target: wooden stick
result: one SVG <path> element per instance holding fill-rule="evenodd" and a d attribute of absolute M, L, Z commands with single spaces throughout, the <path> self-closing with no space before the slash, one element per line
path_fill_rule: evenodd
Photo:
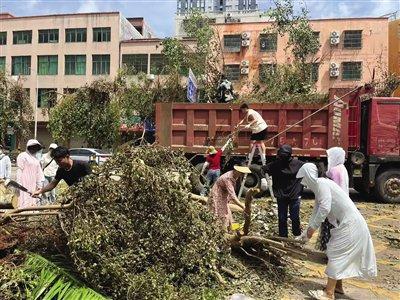
<path fill-rule="evenodd" d="M 259 193 L 259 189 L 256 189 L 252 188 L 247 192 L 245 200 L 245 211 L 244 209 L 245 216 L 245 220 L 243 230 L 243 234 L 247 236 L 250 230 L 251 218 L 251 205 L 253 198 L 254 195 L 258 193 Z"/>
<path fill-rule="evenodd" d="M 284 237 L 273 236 L 269 236 L 268 239 L 270 239 L 283 242 L 299 244 L 303 244 L 305 243 L 301 240 L 297 240 Z"/>
<path fill-rule="evenodd" d="M 221 266 L 220 269 L 222 272 L 230 276 L 231 277 L 236 279 L 239 278 L 239 275 L 237 274 L 233 271 L 223 266 Z"/>
<path fill-rule="evenodd" d="M 190 194 L 191 199 L 199 202 L 203 204 L 207 204 L 208 202 L 208 198 L 203 196 L 198 195 L 191 193 Z"/>

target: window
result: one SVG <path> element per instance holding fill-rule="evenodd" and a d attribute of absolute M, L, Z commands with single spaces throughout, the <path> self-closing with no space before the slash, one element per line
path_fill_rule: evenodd
<path fill-rule="evenodd" d="M 111 28 L 109 27 L 101 27 L 99 28 L 93 28 L 93 42 L 109 42 L 111 39 Z"/>
<path fill-rule="evenodd" d="M 32 41 L 32 32 L 31 30 L 29 31 L 14 31 L 13 34 L 13 44 L 30 44 Z"/>
<path fill-rule="evenodd" d="M 240 79 L 240 65 L 225 65 L 224 67 L 224 71 L 225 75 L 228 80 L 236 80 Z"/>
<path fill-rule="evenodd" d="M 40 108 L 45 108 L 52 107 L 55 105 L 57 98 L 57 90 L 54 88 L 39 88 L 38 91 L 38 98 L 37 107 Z"/>
<path fill-rule="evenodd" d="M 316 31 L 314 31 L 313 34 L 315 38 L 319 41 L 320 41 L 320 32 Z"/>
<path fill-rule="evenodd" d="M 361 78 L 362 63 L 360 62 L 343 62 L 342 65 L 342 80 L 360 80 Z"/>
<path fill-rule="evenodd" d="M 150 73 L 156 75 L 161 75 L 166 73 L 165 66 L 166 68 L 166 63 L 165 56 L 162 54 L 150 54 Z"/>
<path fill-rule="evenodd" d="M 275 73 L 277 68 L 277 65 L 272 63 L 266 64 L 265 63 L 259 65 L 259 78 L 261 82 L 265 82 L 267 78 Z"/>
<path fill-rule="evenodd" d="M 344 48 L 349 49 L 360 49 L 362 46 L 362 31 L 360 30 L 347 30 L 349 31 L 344 31 Z"/>
<path fill-rule="evenodd" d="M 319 77 L 319 63 L 312 63 L 311 65 L 310 76 L 310 80 L 313 82 L 317 82 Z"/>
<path fill-rule="evenodd" d="M 39 30 L 39 34 L 38 43 L 58 43 L 59 39 L 59 30 L 57 29 L 47 29 L 43 30 Z"/>
<path fill-rule="evenodd" d="M 65 30 L 66 40 L 67 44 L 69 42 L 86 42 L 87 40 L 87 29 L 85 28 L 70 28 L 72 29 L 67 29 Z"/>
<path fill-rule="evenodd" d="M 93 55 L 92 58 L 92 74 L 95 75 L 110 74 L 110 55 Z"/>
<path fill-rule="evenodd" d="M 84 55 L 66 55 L 65 58 L 65 75 L 85 75 L 86 73 L 86 56 Z"/>
<path fill-rule="evenodd" d="M 0 45 L 6 45 L 7 43 L 7 32 L 0 32 Z"/>
<path fill-rule="evenodd" d="M 12 59 L 12 75 L 30 75 L 31 71 L 31 57 L 29 56 L 13 56 Z"/>
<path fill-rule="evenodd" d="M 241 35 L 224 35 L 224 51 L 227 52 L 240 52 L 241 48 L 241 44 L 242 40 Z"/>
<path fill-rule="evenodd" d="M 0 72 L 3 72 L 3 74 L 6 70 L 6 58 L 7 57 L 4 56 L 0 57 Z"/>
<path fill-rule="evenodd" d="M 260 51 L 263 52 L 275 52 L 277 49 L 277 34 L 273 33 L 274 34 L 260 34 Z"/>
<path fill-rule="evenodd" d="M 76 92 L 77 90 L 77 88 L 64 88 L 63 90 L 63 94 L 72 94 Z"/>
<path fill-rule="evenodd" d="M 57 75 L 58 73 L 58 56 L 56 55 L 52 55 L 48 56 L 38 56 L 38 64 L 37 68 L 38 72 L 38 75 Z"/>
<path fill-rule="evenodd" d="M 129 55 L 122 55 L 122 64 L 126 66 L 128 69 L 128 74 L 132 75 L 137 74 L 142 72 L 147 74 L 148 64 L 148 55 L 146 54 L 131 54 Z"/>

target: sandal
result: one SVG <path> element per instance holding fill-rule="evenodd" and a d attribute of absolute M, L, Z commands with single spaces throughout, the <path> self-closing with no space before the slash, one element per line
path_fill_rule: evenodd
<path fill-rule="evenodd" d="M 333 294 L 333 297 L 329 297 L 327 293 L 323 290 L 312 290 L 308 292 L 310 296 L 314 299 L 319 300 L 334 300 L 335 298 Z"/>
<path fill-rule="evenodd" d="M 346 294 L 345 293 L 344 290 L 341 290 L 335 289 L 335 293 L 342 295 Z"/>

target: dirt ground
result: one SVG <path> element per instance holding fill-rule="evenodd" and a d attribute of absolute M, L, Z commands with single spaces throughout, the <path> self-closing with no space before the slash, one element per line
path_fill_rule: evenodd
<path fill-rule="evenodd" d="M 363 201 L 357 193 L 350 194 L 368 224 L 374 244 L 378 267 L 378 275 L 375 279 L 368 281 L 356 279 L 352 279 L 344 281 L 344 287 L 346 292 L 346 296 L 336 295 L 336 299 L 400 299 L 400 205 L 395 205 L 376 203 Z M 282 299 L 311 299 L 308 295 L 308 290 L 323 289 L 326 279 L 324 272 L 325 266 L 320 264 L 298 260 L 299 266 L 298 271 L 285 289 L 284 295 Z M 310 195 L 308 200 L 304 200 L 302 204 L 302 223 L 306 224 L 312 209 L 313 204 L 312 195 Z M 316 238 L 314 236 L 309 247 L 313 247 Z"/>

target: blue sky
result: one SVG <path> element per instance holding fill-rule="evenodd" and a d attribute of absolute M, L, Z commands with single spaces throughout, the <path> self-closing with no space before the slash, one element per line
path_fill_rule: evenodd
<path fill-rule="evenodd" d="M 174 35 L 174 16 L 176 8 L 176 0 L 86 0 L 88 1 L 79 0 L 0 0 L 0 10 L 3 12 L 9 12 L 17 16 L 43 14 L 66 13 L 85 12 L 108 11 L 121 11 L 125 17 L 144 17 L 159 37 L 170 36 Z M 305 0 L 303 1 L 295 0 L 297 6 L 304 2 L 310 12 L 310 17 L 315 18 L 344 17 L 375 16 L 380 16 L 397 11 L 398 19 L 400 16 L 400 0 Z M 261 9 L 266 9 L 271 6 L 271 0 L 259 0 L 258 2 Z"/>

